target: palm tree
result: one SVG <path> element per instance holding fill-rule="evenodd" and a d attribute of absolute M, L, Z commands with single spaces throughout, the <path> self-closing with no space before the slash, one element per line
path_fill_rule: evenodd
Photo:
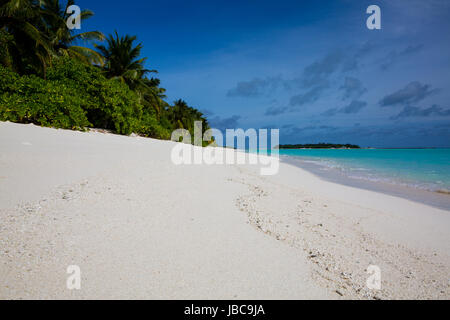
<path fill-rule="evenodd" d="M 2 45 L 7 50 L 12 69 L 20 73 L 24 73 L 29 71 L 45 75 L 47 67 L 50 65 L 51 61 L 52 48 L 48 38 L 39 31 L 44 27 L 42 17 L 41 2 L 36 0 L 0 0 L 0 30 L 12 36 Z"/>
<path fill-rule="evenodd" d="M 103 40 L 104 36 L 101 32 L 95 31 L 75 34 L 65 26 L 68 18 L 67 8 L 74 4 L 74 0 L 68 0 L 66 7 L 61 7 L 59 0 L 0 0 L 0 32 L 7 34 L 9 36 L 2 36 L 0 45 L 9 57 L 2 57 L 3 63 L 8 64 L 13 70 L 22 74 L 31 72 L 41 74 L 45 77 L 47 67 L 51 65 L 53 58 L 58 55 L 66 55 L 88 63 L 103 64 L 102 56 L 94 50 L 89 48 L 73 45 L 77 41 Z M 88 10 L 83 10 L 80 15 L 82 21 L 92 16 L 92 12 Z"/>
<path fill-rule="evenodd" d="M 143 82 L 145 86 L 140 88 L 142 92 L 142 103 L 144 107 L 148 107 L 154 110 L 155 113 L 158 120 L 161 118 L 162 114 L 169 105 L 164 100 L 166 97 L 164 88 L 159 87 L 160 83 L 160 79 L 154 78 L 149 79 L 144 77 Z"/>
<path fill-rule="evenodd" d="M 119 36 L 116 30 L 115 35 L 110 35 L 106 38 L 107 46 L 101 45 L 96 45 L 97 49 L 103 56 L 105 60 L 105 71 L 108 78 L 115 78 L 127 84 L 133 90 L 141 91 L 139 90 L 148 86 L 144 82 L 144 77 L 147 73 L 154 72 L 158 72 L 155 70 L 149 70 L 145 69 L 144 64 L 147 58 L 140 58 L 142 48 L 142 44 L 140 43 L 134 47 L 134 41 L 136 40 L 136 36 L 124 35 L 126 36 Z"/>
<path fill-rule="evenodd" d="M 185 101 L 180 99 L 175 101 L 173 106 L 169 109 L 169 113 L 168 117 L 171 122 L 175 127 L 175 129 L 181 128 L 186 129 L 193 132 L 194 126 L 194 121 L 202 121 L 203 123 L 202 129 L 203 133 L 207 130 L 209 126 L 203 114 L 195 108 L 189 107 Z"/>
<path fill-rule="evenodd" d="M 175 126 L 175 128 L 180 128 L 189 129 L 188 122 L 187 124 L 188 110 L 187 112 L 188 107 L 187 103 L 184 100 L 180 99 L 176 101 L 175 101 L 173 106 L 170 109 L 169 118 L 171 121 Z"/>
<path fill-rule="evenodd" d="M 44 0 L 42 6 L 42 13 L 45 24 L 45 28 L 44 32 L 48 37 L 54 51 L 58 54 L 72 57 L 88 64 L 104 65 L 104 61 L 102 55 L 92 49 L 86 47 L 74 45 L 74 43 L 81 41 L 103 41 L 105 37 L 100 31 L 93 31 L 76 34 L 67 27 L 66 23 L 69 16 L 67 12 L 68 7 L 76 3 L 72 0 L 68 0 L 66 6 L 62 7 L 59 0 Z M 80 18 L 82 22 L 95 14 L 89 10 L 82 10 L 80 14 Z"/>

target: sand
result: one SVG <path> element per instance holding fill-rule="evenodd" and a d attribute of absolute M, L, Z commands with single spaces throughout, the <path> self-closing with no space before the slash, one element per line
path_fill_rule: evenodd
<path fill-rule="evenodd" d="M 258 165 L 174 165 L 169 158 L 174 142 L 93 132 L 79 132 L 0 122 L 0 299 L 405 299 L 449 299 L 450 245 L 450 212 L 400 198 L 325 181 L 298 167 L 281 162 L 279 173 L 273 176 L 260 176 Z M 68 265 L 78 265 L 81 270 L 81 290 L 69 290 L 66 285 Z M 381 272 L 381 290 L 367 288 L 367 267 L 377 265 Z"/>

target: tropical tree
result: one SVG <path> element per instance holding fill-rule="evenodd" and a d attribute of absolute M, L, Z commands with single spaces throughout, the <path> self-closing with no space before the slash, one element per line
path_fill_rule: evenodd
<path fill-rule="evenodd" d="M 149 73 L 157 73 L 157 71 L 145 69 L 144 65 L 147 58 L 141 58 L 141 52 L 143 47 L 141 43 L 135 44 L 136 36 L 125 35 L 120 37 L 116 31 L 114 35 L 109 35 L 106 40 L 106 45 L 96 45 L 97 49 L 103 56 L 105 60 L 105 64 L 104 68 L 106 76 L 110 78 L 117 79 L 125 83 L 134 91 L 138 94 L 141 103 L 145 109 L 152 109 L 159 120 L 168 105 L 163 99 L 165 98 L 165 89 L 159 87 L 160 83 L 160 79 L 154 78 L 149 79 L 145 76 Z M 148 110 L 147 112 L 153 113 Z"/>
<path fill-rule="evenodd" d="M 175 101 L 173 106 L 169 108 L 168 113 L 168 118 L 173 125 L 175 129 L 181 128 L 186 129 L 193 133 L 194 125 L 195 121 L 203 121 L 203 133 L 209 126 L 206 119 L 201 112 L 194 108 L 188 106 L 184 100 L 180 99 Z"/>
<path fill-rule="evenodd" d="M 119 36 L 116 30 L 115 35 L 109 35 L 106 39 L 106 45 L 96 45 L 97 49 L 103 56 L 105 60 L 105 67 L 104 67 L 107 77 L 119 79 L 121 81 L 127 83 L 131 89 L 141 91 L 140 89 L 147 86 L 144 80 L 144 76 L 148 73 L 152 72 L 156 73 L 156 70 L 149 70 L 145 69 L 144 64 L 147 58 L 140 58 L 142 48 L 142 44 L 140 43 L 135 46 L 136 36 L 124 35 L 126 36 Z"/>
<path fill-rule="evenodd" d="M 87 63 L 103 64 L 102 56 L 94 50 L 86 47 L 75 45 L 79 41 L 103 40 L 104 36 L 100 31 L 94 31 L 75 34 L 73 30 L 69 30 L 66 24 L 68 17 L 67 8 L 76 3 L 72 0 L 68 0 L 65 6 L 61 6 L 60 0 L 0 0 L 0 31 L 7 33 L 10 37 L 0 37 L 0 45 L 8 55 L 8 59 L 2 57 L 3 61 L 9 62 L 9 67 L 20 73 L 37 73 L 45 76 L 46 70 L 56 56 L 69 56 Z M 83 10 L 80 14 L 81 21 L 93 16 L 93 11 Z M 8 64 L 3 62 L 4 66 Z"/>
<path fill-rule="evenodd" d="M 14 40 L 13 36 L 8 33 L 4 30 L 0 30 L 0 65 L 2 65 L 12 70 L 13 68 L 13 62 L 11 53 L 11 49 L 14 45 Z"/>
<path fill-rule="evenodd" d="M 156 78 L 147 78 L 148 74 L 158 71 L 145 69 L 146 58 L 141 57 L 142 43 L 136 43 L 136 37 L 128 35 L 120 36 L 117 32 L 107 37 L 105 45 L 95 45 L 96 49 L 80 46 L 78 42 L 104 40 L 105 36 L 99 31 L 77 33 L 66 26 L 69 16 L 68 7 L 75 4 L 74 0 L 67 0 L 63 6 L 59 0 L 0 0 L 0 121 L 30 122 L 51 126 L 83 129 L 86 125 L 110 129 L 123 134 L 134 132 L 145 136 L 168 139 L 173 129 L 183 128 L 193 132 L 194 122 L 198 120 L 203 121 L 203 130 L 208 129 L 208 124 L 202 113 L 191 107 L 184 100 L 177 100 L 172 107 L 165 100 L 165 89 L 160 87 L 160 80 Z M 93 16 L 92 11 L 85 10 L 80 13 L 81 22 Z"/>
<path fill-rule="evenodd" d="M 161 119 L 162 115 L 169 106 L 169 104 L 163 100 L 166 98 L 165 93 L 166 89 L 160 87 L 160 80 L 157 78 L 153 78 L 149 79 L 144 77 L 143 82 L 144 86 L 141 86 L 142 98 L 142 103 L 145 108 L 151 108 L 155 112 L 157 119 Z"/>
<path fill-rule="evenodd" d="M 70 30 L 66 24 L 70 16 L 67 9 L 76 3 L 72 0 L 68 0 L 65 6 L 62 7 L 59 0 L 46 0 L 42 2 L 42 14 L 44 21 L 44 32 L 47 36 L 53 49 L 57 54 L 71 57 L 89 64 L 94 64 L 103 65 L 104 61 L 102 55 L 90 48 L 81 46 L 75 44 L 81 41 L 103 41 L 105 37 L 100 31 L 92 31 L 74 34 L 74 30 Z M 91 11 L 87 10 L 82 10 L 80 14 L 81 23 L 95 14 Z"/>
<path fill-rule="evenodd" d="M 33 0 L 0 0 L 0 29 L 3 33 L 7 33 L 10 37 L 2 37 L 2 43 L 0 44 L 7 52 L 8 57 L 6 58 L 9 62 L 12 69 L 20 73 L 24 73 L 28 72 L 35 73 L 39 73 L 45 75 L 47 67 L 51 64 L 52 48 L 49 39 L 41 31 L 44 26 L 42 15 L 41 1 Z"/>

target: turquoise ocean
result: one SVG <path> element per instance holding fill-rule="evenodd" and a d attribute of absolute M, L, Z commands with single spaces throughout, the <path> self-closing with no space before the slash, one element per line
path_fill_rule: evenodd
<path fill-rule="evenodd" d="M 282 149 L 279 156 L 299 160 L 300 164 L 314 166 L 318 170 L 326 174 L 327 171 L 338 172 L 348 178 L 378 182 L 385 182 L 391 184 L 404 186 L 431 191 L 439 191 L 448 192 L 450 189 L 450 149 L 289 149 Z"/>

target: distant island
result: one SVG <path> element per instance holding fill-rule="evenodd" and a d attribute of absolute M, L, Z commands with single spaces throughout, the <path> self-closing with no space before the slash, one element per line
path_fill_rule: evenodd
<path fill-rule="evenodd" d="M 356 145 L 348 144 L 341 144 L 323 143 L 319 143 L 317 144 L 290 144 L 280 145 L 276 148 L 281 149 L 360 149 L 360 146 Z"/>

